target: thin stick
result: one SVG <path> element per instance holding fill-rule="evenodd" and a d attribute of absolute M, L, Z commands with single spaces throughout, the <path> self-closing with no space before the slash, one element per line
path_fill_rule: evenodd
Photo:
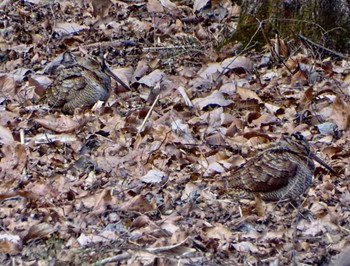
<path fill-rule="evenodd" d="M 24 130 L 22 127 L 20 130 L 20 143 L 23 145 L 25 145 L 25 135 Z M 23 179 L 25 179 L 27 175 L 27 164 L 26 164 L 23 169 L 22 174 Z"/>
<path fill-rule="evenodd" d="M 181 49 L 185 50 L 192 49 L 201 49 L 201 47 L 199 46 L 183 45 L 179 46 L 174 46 L 158 47 L 146 47 L 142 49 L 144 52 L 148 52 L 158 50 L 170 50 Z"/>
<path fill-rule="evenodd" d="M 132 257 L 131 254 L 127 253 L 123 254 L 122 254 L 111 257 L 95 262 L 92 266 L 98 266 L 103 265 L 114 262 L 118 262 L 124 260 L 130 259 Z"/>
<path fill-rule="evenodd" d="M 146 122 L 151 114 L 154 108 L 160 97 L 160 94 L 158 94 L 152 105 L 145 118 L 140 128 L 139 129 L 137 134 L 140 134 L 142 131 L 146 123 Z"/>

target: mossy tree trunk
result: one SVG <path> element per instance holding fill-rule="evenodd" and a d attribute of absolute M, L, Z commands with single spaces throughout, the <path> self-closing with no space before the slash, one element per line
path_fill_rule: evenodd
<path fill-rule="evenodd" d="M 242 9 L 237 30 L 234 36 L 234 40 L 242 42 L 244 45 L 256 43 L 258 47 L 266 44 L 266 40 L 264 36 L 271 38 L 277 33 L 283 38 L 292 38 L 300 34 L 315 42 L 331 49 L 345 53 L 349 53 L 350 49 L 350 1 L 346 0 L 245 0 L 242 4 Z"/>

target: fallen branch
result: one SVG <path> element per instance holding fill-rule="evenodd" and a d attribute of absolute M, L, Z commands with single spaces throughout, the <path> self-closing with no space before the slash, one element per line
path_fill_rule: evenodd
<path fill-rule="evenodd" d="M 314 51 L 316 50 L 316 51 L 331 55 L 332 55 L 335 57 L 343 59 L 346 59 L 346 57 L 342 54 L 325 47 L 312 41 L 304 36 L 300 34 L 297 34 L 298 37 L 305 46 Z"/>

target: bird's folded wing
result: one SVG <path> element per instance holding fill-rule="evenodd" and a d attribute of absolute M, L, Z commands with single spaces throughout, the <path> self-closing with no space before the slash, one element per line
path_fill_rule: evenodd
<path fill-rule="evenodd" d="M 265 152 L 257 156 L 252 160 L 249 161 L 233 172 L 233 174 L 229 176 L 227 182 L 229 187 L 241 189 L 253 192 L 267 192 L 274 191 L 282 187 L 287 185 L 289 180 L 294 177 L 298 169 L 298 164 L 294 161 L 292 161 L 288 155 L 288 151 L 281 149 L 276 149 Z"/>

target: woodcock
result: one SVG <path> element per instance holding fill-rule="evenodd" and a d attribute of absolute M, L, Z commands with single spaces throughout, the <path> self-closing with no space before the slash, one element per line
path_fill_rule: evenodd
<path fill-rule="evenodd" d="M 130 88 L 125 84 L 109 70 L 105 63 L 102 55 L 94 57 L 90 56 L 86 56 L 77 61 L 75 59 L 69 52 L 63 53 L 61 62 L 54 71 L 55 79 L 46 91 L 40 102 L 49 104 L 52 107 L 61 107 L 63 112 L 67 114 L 73 114 L 76 108 L 90 107 L 100 100 L 105 101 L 108 99 L 111 88 L 111 80 L 109 74 L 125 87 Z"/>
<path fill-rule="evenodd" d="M 310 187 L 315 168 L 314 160 L 318 162 L 334 174 L 333 169 L 311 152 L 309 143 L 301 134 L 297 133 L 282 138 L 275 147 L 265 150 L 249 160 L 226 178 L 225 182 L 228 190 L 232 189 L 240 191 L 241 196 L 251 198 L 255 195 L 260 195 L 263 200 L 271 200 L 294 199 L 301 195 Z"/>

